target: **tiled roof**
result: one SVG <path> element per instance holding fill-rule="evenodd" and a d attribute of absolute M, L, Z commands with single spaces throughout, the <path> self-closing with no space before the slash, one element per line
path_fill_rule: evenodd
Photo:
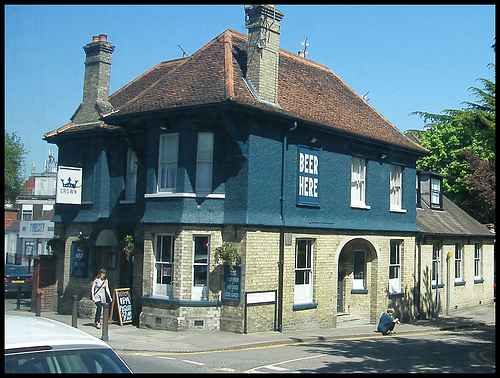
<path fill-rule="evenodd" d="M 494 233 L 473 218 L 447 198 L 443 196 L 443 210 L 431 210 L 428 205 L 422 199 L 422 207 L 417 209 L 417 226 L 420 232 L 424 234 L 428 234 L 448 236 L 480 236 L 495 237 Z"/>
<path fill-rule="evenodd" d="M 156 66 L 110 96 L 109 101 L 114 106 L 114 112 L 104 116 L 104 120 L 139 113 L 229 101 L 285 115 L 345 133 L 386 143 L 421 153 L 427 153 L 427 150 L 409 139 L 358 95 L 327 67 L 284 50 L 280 48 L 278 92 L 279 107 L 260 102 L 251 94 L 244 80 L 246 72 L 246 49 L 248 37 L 241 33 L 228 29 L 209 42 L 189 57 L 161 63 Z"/>

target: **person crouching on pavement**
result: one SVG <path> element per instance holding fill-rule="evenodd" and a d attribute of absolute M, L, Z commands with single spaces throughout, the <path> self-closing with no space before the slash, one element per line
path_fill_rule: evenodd
<path fill-rule="evenodd" d="M 392 332 L 396 324 L 401 325 L 401 324 L 398 318 L 393 318 L 395 311 L 393 308 L 388 308 L 386 313 L 383 313 L 379 321 L 378 328 L 377 326 L 377 331 L 381 332 L 384 336 Z"/>

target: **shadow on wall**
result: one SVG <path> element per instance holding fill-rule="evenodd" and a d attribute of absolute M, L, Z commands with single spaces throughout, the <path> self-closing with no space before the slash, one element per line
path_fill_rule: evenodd
<path fill-rule="evenodd" d="M 432 290 L 432 283 L 431 274 L 429 268 L 427 267 L 423 274 L 422 284 L 419 295 L 418 285 L 411 288 L 405 287 L 404 294 L 400 296 L 396 295 L 392 295 L 392 297 L 389 301 L 388 307 L 393 307 L 396 311 L 395 316 L 404 322 L 412 322 L 418 320 L 428 319 L 437 317 L 441 309 L 441 300 L 439 291 Z M 386 289 L 386 294 L 389 295 L 388 289 Z"/>

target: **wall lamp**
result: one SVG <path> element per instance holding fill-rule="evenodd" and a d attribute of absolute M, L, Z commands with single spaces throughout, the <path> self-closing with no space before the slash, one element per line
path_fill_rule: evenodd
<path fill-rule="evenodd" d="M 312 145 L 313 144 L 317 141 L 317 138 L 311 137 L 309 141 Z"/>

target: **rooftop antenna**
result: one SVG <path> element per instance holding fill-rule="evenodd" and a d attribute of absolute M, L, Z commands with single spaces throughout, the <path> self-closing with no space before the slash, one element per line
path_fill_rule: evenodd
<path fill-rule="evenodd" d="M 45 160 L 44 172 L 47 173 L 57 172 L 56 171 L 56 165 L 54 155 L 54 151 L 53 149 L 49 149 L 48 158 L 48 160 Z"/>
<path fill-rule="evenodd" d="M 178 47 L 182 50 L 183 54 L 183 58 L 187 58 L 189 56 L 179 44 L 178 43 Z"/>
<path fill-rule="evenodd" d="M 365 100 L 367 102 L 371 99 L 369 98 L 368 97 L 368 93 L 370 92 L 368 92 L 362 96 L 363 100 Z"/>
<path fill-rule="evenodd" d="M 306 41 L 308 41 L 308 37 L 307 37 L 304 39 L 306 40 L 301 42 L 301 45 L 304 46 L 304 49 L 299 51 L 298 54 L 299 56 L 304 57 L 308 54 L 307 47 L 308 49 L 309 43 Z"/>

